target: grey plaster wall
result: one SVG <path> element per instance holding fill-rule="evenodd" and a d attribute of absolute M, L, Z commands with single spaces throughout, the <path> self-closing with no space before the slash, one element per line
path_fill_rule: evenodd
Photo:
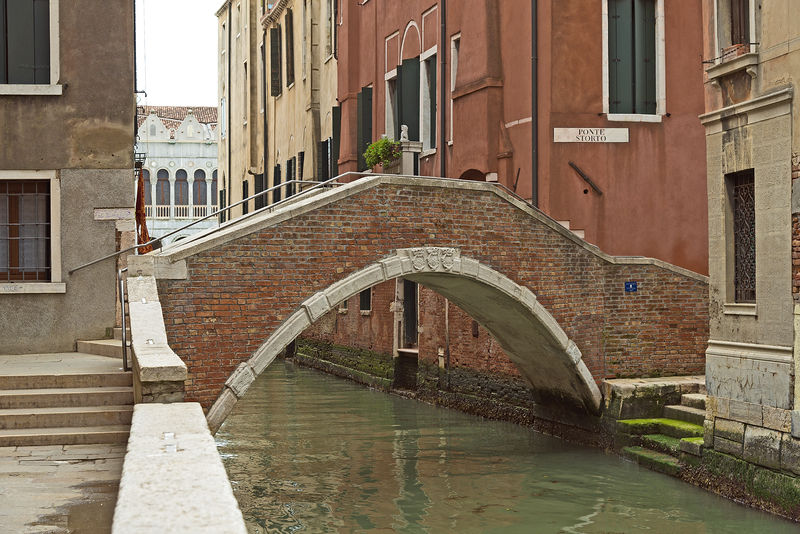
<path fill-rule="evenodd" d="M 69 275 L 70 269 L 116 250 L 116 222 L 112 220 L 94 220 L 94 209 L 133 205 L 132 169 L 67 169 L 60 172 L 62 200 L 61 207 L 62 280 L 66 283 L 66 294 L 0 294 L 0 353 L 23 353 L 69 351 L 74 350 L 76 339 L 94 339 L 104 337 L 106 328 L 115 325 L 115 260 L 108 260 Z"/>

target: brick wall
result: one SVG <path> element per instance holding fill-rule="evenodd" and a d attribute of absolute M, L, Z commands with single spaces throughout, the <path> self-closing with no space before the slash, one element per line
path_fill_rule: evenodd
<path fill-rule="evenodd" d="M 582 351 L 584 361 L 597 380 L 605 377 L 695 373 L 703 371 L 705 345 L 708 338 L 707 283 L 648 263 L 614 265 L 489 190 L 382 183 L 186 258 L 188 280 L 159 280 L 159 293 L 170 345 L 186 362 L 190 373 L 186 397 L 208 408 L 235 367 L 250 356 L 307 297 L 399 248 L 423 246 L 449 246 L 528 287 Z M 334 327 L 325 333 L 330 339 L 379 352 L 391 351 L 391 314 L 392 282 L 377 287 L 369 317 L 358 314 L 358 296 L 350 300 L 348 314 L 336 314 Z M 517 371 L 483 330 L 473 339 L 471 320 L 451 304 L 451 360 L 456 365 L 512 375 Z M 421 361 L 432 361 L 443 342 L 442 298 L 423 290 L 421 297 Z M 637 293 L 624 293 L 623 284 L 629 280 L 640 281 Z"/>

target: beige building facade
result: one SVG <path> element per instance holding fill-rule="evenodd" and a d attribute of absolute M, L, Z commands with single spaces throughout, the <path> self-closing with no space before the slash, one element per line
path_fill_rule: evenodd
<path fill-rule="evenodd" d="M 124 0 L 92 1 L 35 0 L 30 2 L 2 3 L 0 13 L 0 354 L 73 351 L 77 339 L 99 339 L 115 322 L 116 262 L 111 259 L 71 273 L 72 269 L 131 243 L 134 232 L 133 146 L 134 142 L 134 66 L 133 3 Z"/>
<path fill-rule="evenodd" d="M 336 0 L 279 0 L 260 21 L 268 39 L 267 81 L 269 86 L 267 98 L 267 177 L 264 183 L 265 188 L 295 180 L 325 180 L 338 174 L 338 147 L 340 116 L 337 101 L 337 45 Z M 300 189 L 296 184 L 290 184 L 271 193 L 267 202 L 275 202 Z"/>
<path fill-rule="evenodd" d="M 794 0 L 704 0 L 706 84 L 706 112 L 700 118 L 706 130 L 709 222 L 710 332 L 706 368 L 709 408 L 706 423 L 706 446 L 762 466 L 800 474 L 800 420 L 797 416 L 800 398 L 795 379 L 800 355 L 796 341 L 800 314 L 792 281 L 798 273 L 792 258 L 800 259 L 793 247 L 793 217 L 797 240 L 797 215 L 800 210 L 800 160 L 800 111 L 796 95 L 800 78 L 800 29 Z"/>

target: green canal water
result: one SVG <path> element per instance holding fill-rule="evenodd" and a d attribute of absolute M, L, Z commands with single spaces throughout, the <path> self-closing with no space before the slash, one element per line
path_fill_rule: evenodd
<path fill-rule="evenodd" d="M 797 533 L 798 525 L 752 510 L 598 450 L 576 446 L 509 423 L 490 421 L 372 390 L 341 379 L 277 361 L 253 384 L 217 434 L 217 443 L 250 532 L 316 533 L 320 532 L 563 533 Z"/>

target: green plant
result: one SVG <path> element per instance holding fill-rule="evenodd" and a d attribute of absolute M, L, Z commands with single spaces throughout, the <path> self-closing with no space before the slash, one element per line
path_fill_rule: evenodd
<path fill-rule="evenodd" d="M 365 151 L 364 156 L 367 167 L 371 168 L 378 164 L 386 165 L 399 159 L 401 155 L 401 144 L 384 137 L 370 144 Z"/>

